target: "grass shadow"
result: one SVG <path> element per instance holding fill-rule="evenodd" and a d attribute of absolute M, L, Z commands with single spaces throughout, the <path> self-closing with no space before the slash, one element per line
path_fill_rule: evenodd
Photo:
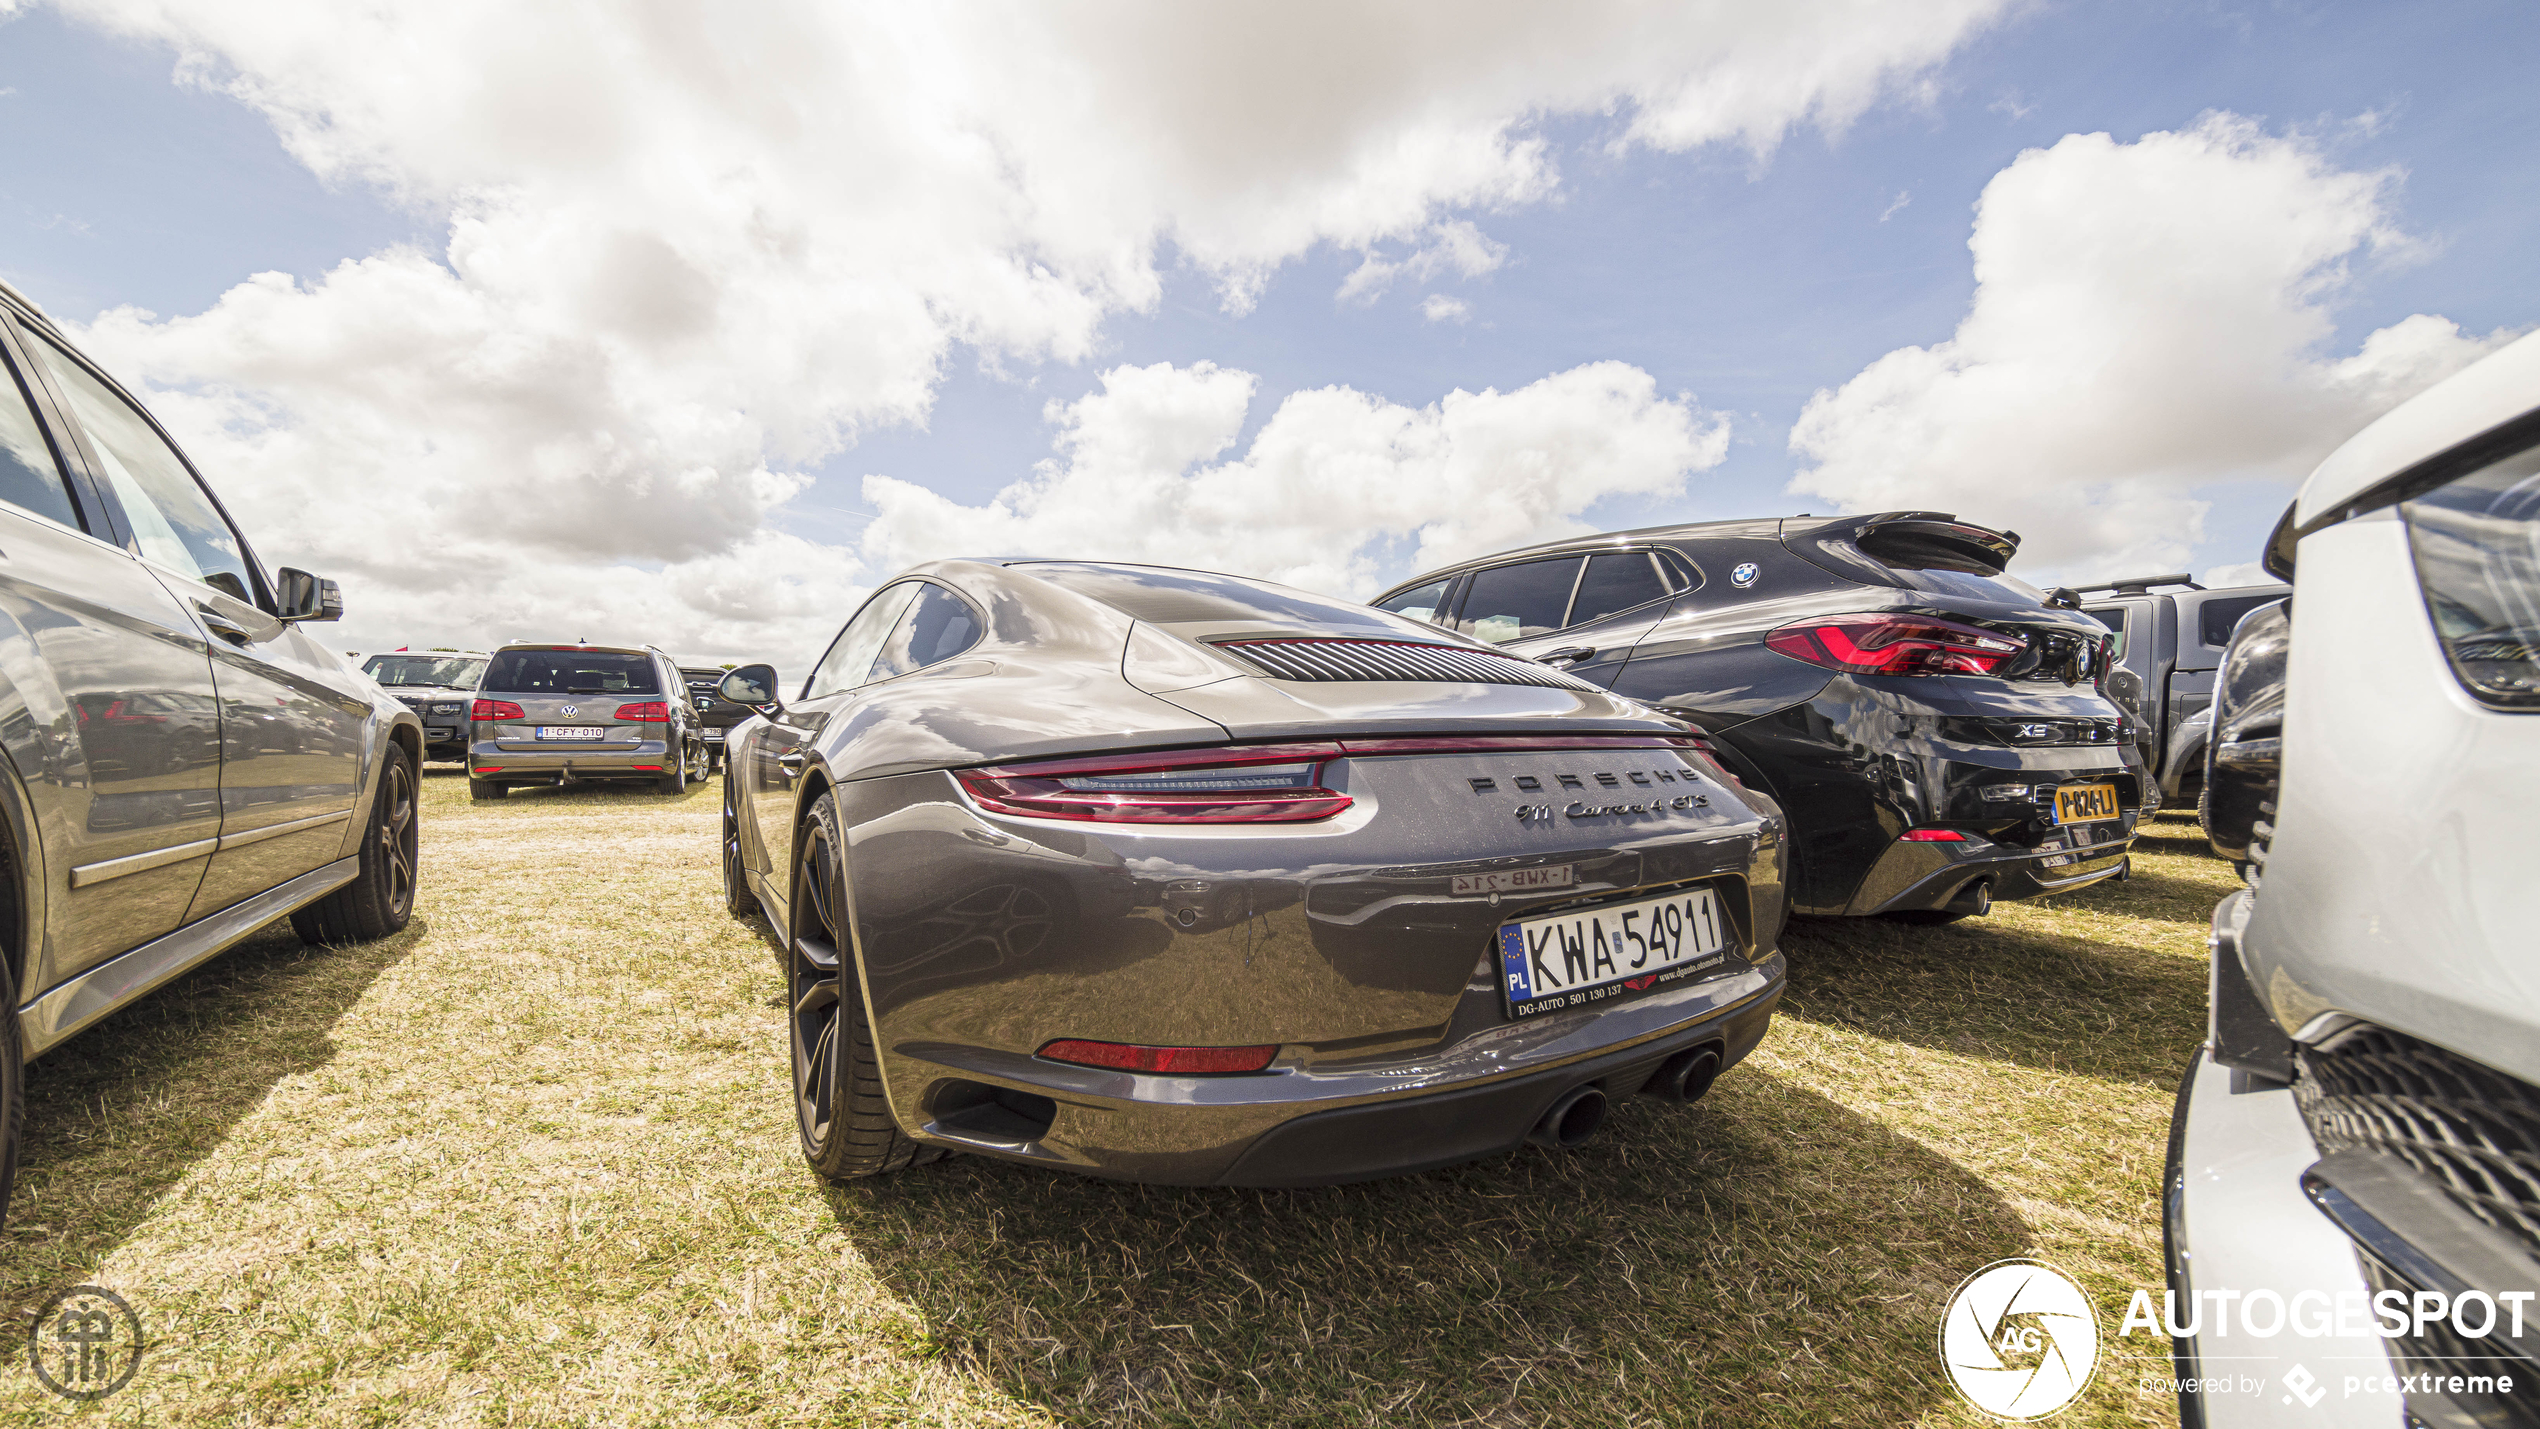
<path fill-rule="evenodd" d="M 18 1184 L 0 1240 L 0 1298 L 13 1312 L 31 1313 L 44 1297 L 83 1278 L 140 1223 L 157 1201 L 283 1078 L 321 1066 L 334 1055 L 330 1029 L 384 970 L 398 961 L 429 931 L 426 920 L 417 917 L 402 932 L 378 942 L 338 949 L 304 947 L 286 920 L 278 920 L 208 963 L 80 1033 L 29 1065 Z"/>
<path fill-rule="evenodd" d="M 1734 1071 L 1693 1108 L 1639 1099 L 1618 1108 L 1605 1136 L 1566 1156 L 1537 1150 L 1441 1172 L 1345 1187 L 1272 1192 L 1131 1186 L 969 1158 L 829 1192 L 836 1217 L 876 1272 L 925 1317 L 931 1347 L 1070 1422 L 1542 1424 L 1578 1421 L 1695 1424 L 1887 1425 L 1911 1420 L 1948 1396 L 1929 1347 L 1941 1303 L 1965 1268 L 2023 1249 L 2030 1232 L 1982 1181 L 1925 1147 L 1816 1094 L 1751 1068 Z"/>

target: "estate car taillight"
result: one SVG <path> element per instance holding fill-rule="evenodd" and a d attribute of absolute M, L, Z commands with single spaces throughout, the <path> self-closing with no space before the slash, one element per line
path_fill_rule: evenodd
<path fill-rule="evenodd" d="M 667 702 L 652 701 L 620 705 L 615 712 L 614 719 L 624 722 L 661 722 L 669 720 L 670 714 Z"/>
<path fill-rule="evenodd" d="M 1768 649 L 1816 665 L 1854 673 L 1892 675 L 1987 674 L 2028 648 L 2020 640 L 1991 631 L 1931 617 L 1898 613 L 1866 613 L 1813 619 L 1779 627 L 1765 638 Z"/>
<path fill-rule="evenodd" d="M 1283 823 L 1325 819 L 1350 807 L 1350 796 L 1320 785 L 1323 766 L 1343 753 L 1336 743 L 1236 747 L 1046 761 L 962 771 L 956 776 L 973 799 L 990 812 L 1081 821 L 1151 823 Z"/>
<path fill-rule="evenodd" d="M 2415 560 L 2417 579 L 2438 638 L 2454 674 L 2467 693 L 2489 707 L 2518 710 L 2540 708 L 2540 449 L 2530 449 L 2447 483 L 2400 505 Z"/>
<path fill-rule="evenodd" d="M 1277 1045 L 1233 1047 L 1168 1047 L 1063 1039 L 1047 1043 L 1037 1054 L 1043 1058 L 1076 1064 L 1165 1075 L 1201 1075 L 1258 1072 L 1266 1068 L 1277 1054 Z"/>
<path fill-rule="evenodd" d="M 508 701 L 477 699 L 472 704 L 469 717 L 474 720 L 519 720 L 525 718 L 525 712 L 520 705 Z"/>

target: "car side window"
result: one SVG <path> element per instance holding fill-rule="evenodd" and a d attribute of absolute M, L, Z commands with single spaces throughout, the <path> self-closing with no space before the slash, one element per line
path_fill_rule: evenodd
<path fill-rule="evenodd" d="M 1381 603 L 1377 608 L 1415 620 L 1439 621 L 1440 610 L 1452 582 L 1451 578 L 1401 593 Z"/>
<path fill-rule="evenodd" d="M 1654 556 L 1645 550 L 1598 554 L 1590 558 L 1572 604 L 1568 624 L 1576 625 L 1635 608 L 1666 597 L 1670 592 Z"/>
<path fill-rule="evenodd" d="M 1489 643 L 1498 644 L 1553 632 L 1563 626 L 1572 591 L 1577 582 L 1583 558 L 1572 556 L 1494 567 L 1473 574 L 1455 628 Z"/>
<path fill-rule="evenodd" d="M 31 404 L 9 368 L 5 357 L 0 357 L 0 501 L 76 529 L 81 527 L 61 470 L 36 418 Z"/>
<path fill-rule="evenodd" d="M 85 433 L 144 558 L 252 604 L 256 599 L 244 547 L 179 456 L 138 411 L 47 338 L 51 367 L 74 418 Z"/>
<path fill-rule="evenodd" d="M 919 582 L 905 582 L 879 591 L 844 627 L 807 682 L 804 697 L 810 700 L 866 684 L 882 644 L 922 589 Z"/>
<path fill-rule="evenodd" d="M 918 595 L 901 618 L 872 666 L 869 679 L 875 681 L 892 678 L 954 658 L 974 646 L 984 632 L 979 618 L 967 602 L 943 587 L 921 582 Z"/>

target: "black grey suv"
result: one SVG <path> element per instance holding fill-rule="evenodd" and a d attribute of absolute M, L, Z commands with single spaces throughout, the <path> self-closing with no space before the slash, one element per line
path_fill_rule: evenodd
<path fill-rule="evenodd" d="M 2207 589 L 2181 573 L 2129 579 L 2079 588 L 2083 610 L 2117 633 L 2115 666 L 2134 678 L 2110 680 L 2110 694 L 2135 717 L 2137 737 L 2165 804 L 2196 797 L 2210 739 L 2210 709 L 2219 667 L 2236 625 L 2252 611 L 2285 600 L 2291 588 L 2279 583 Z"/>
<path fill-rule="evenodd" d="M 400 651 L 370 656 L 364 663 L 363 671 L 423 719 L 426 732 L 426 758 L 458 761 L 466 756 L 470 704 L 489 658 L 481 652 L 434 651 L 418 652 Z"/>
<path fill-rule="evenodd" d="M 675 795 L 706 774 L 707 754 L 698 716 L 678 666 L 659 647 L 514 642 L 493 653 L 470 711 L 469 773 L 472 799 L 503 799 L 514 786 L 559 786 L 586 782 L 643 781 Z"/>
<path fill-rule="evenodd" d="M 416 788 L 424 734 L 417 717 L 300 626 L 341 616 L 335 585 L 289 567 L 269 572 L 180 451 L 140 405 L 77 351 L 36 307 L 0 284 L 0 793 L 0 1214 L 5 1212 L 21 1125 L 23 1064 L 285 914 L 311 944 L 372 940 L 405 926 L 413 904 L 418 848 Z"/>

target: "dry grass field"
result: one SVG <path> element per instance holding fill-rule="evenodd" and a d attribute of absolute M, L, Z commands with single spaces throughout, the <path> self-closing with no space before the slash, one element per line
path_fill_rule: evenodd
<path fill-rule="evenodd" d="M 888 1180 L 824 1187 L 800 1165 L 786 1096 L 778 969 L 764 942 L 719 911 L 716 787 L 685 795 L 541 792 L 474 806 L 452 770 L 426 778 L 425 881 L 414 925 L 382 945 L 312 953 L 279 926 L 34 1066 L 24 1181 L 0 1253 L 0 1296 L 21 1317 L 63 1285 L 112 1286 L 143 1312 L 153 1347 L 129 1389 L 85 1409 L 49 1397 L 12 1341 L 0 1369 L 0 1418 L 12 1423 L 321 1424 L 685 1423 L 1666 1426 L 1981 1424 L 1947 1389 L 1933 1350 L 1939 1305 L 1959 1279 L 1993 1258 L 2029 1253 L 2080 1275 L 2108 1316 L 2160 1275 L 2155 1191 L 2174 1080 L 2202 1029 L 2205 917 L 2233 880 L 2179 817 L 2152 826 L 2133 880 L 1939 929 L 1805 922 L 1788 937 L 1793 987 L 1765 1046 L 1696 1107 L 1627 1102 L 1592 1145 L 1356 1187 L 1276 1192 L 1144 1189 L 959 1158 Z M 2136 1394 L 2137 1377 L 2163 1368 L 2138 1337 L 2058 1424 L 2171 1423 L 2169 1402 Z"/>

